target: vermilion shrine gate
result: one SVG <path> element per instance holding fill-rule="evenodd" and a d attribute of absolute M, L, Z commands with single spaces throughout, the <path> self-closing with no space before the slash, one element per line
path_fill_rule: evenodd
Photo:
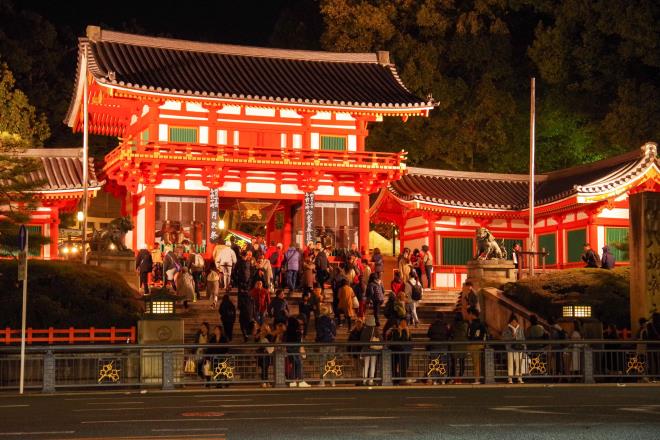
<path fill-rule="evenodd" d="M 132 216 L 136 228 L 127 238 L 132 248 L 160 241 L 167 228 L 175 228 L 204 250 L 217 226 L 209 207 L 211 190 L 217 190 L 219 201 L 219 220 L 238 210 L 243 221 L 265 221 L 270 239 L 288 243 L 323 234 L 331 236 L 335 247 L 344 248 L 355 242 L 368 251 L 369 195 L 401 177 L 405 171 L 405 153 L 365 152 L 368 124 L 388 117 L 427 116 L 433 105 L 411 94 L 402 83 L 387 53 L 334 53 L 271 49 L 202 43 L 118 33 L 89 26 L 86 37 L 79 41 L 79 63 L 74 96 L 65 122 L 76 131 L 83 130 L 83 81 L 87 81 L 89 93 L 89 132 L 120 137 L 120 144 L 106 156 L 102 172 L 107 181 L 106 188 L 121 198 L 124 211 Z M 277 230 L 274 212 L 281 221 Z"/>

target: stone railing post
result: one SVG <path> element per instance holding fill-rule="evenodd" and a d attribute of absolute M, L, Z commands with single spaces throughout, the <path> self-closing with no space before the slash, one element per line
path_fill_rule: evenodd
<path fill-rule="evenodd" d="M 170 390 L 174 389 L 174 357 L 171 351 L 167 350 L 162 352 L 162 369 L 161 373 L 162 381 L 162 390 Z"/>
<path fill-rule="evenodd" d="M 594 372 L 593 351 L 590 346 L 585 345 L 583 351 L 584 378 L 584 384 L 591 384 L 595 383 L 594 378 Z"/>
<path fill-rule="evenodd" d="M 381 354 L 382 358 L 381 362 L 382 364 L 382 386 L 393 386 L 392 375 L 392 351 L 386 348 L 381 350 Z"/>
<path fill-rule="evenodd" d="M 285 349 L 281 347 L 276 347 L 274 354 L 274 369 L 275 387 L 282 388 L 286 386 L 285 363 L 286 353 Z"/>
<path fill-rule="evenodd" d="M 43 369 L 42 392 L 45 393 L 51 393 L 55 392 L 55 376 L 56 364 L 54 355 L 52 351 L 48 350 L 43 356 Z"/>
<path fill-rule="evenodd" d="M 495 384 L 495 359 L 494 352 L 493 348 L 485 348 L 484 353 L 484 384 Z M 476 379 L 479 380 L 479 378 Z"/>

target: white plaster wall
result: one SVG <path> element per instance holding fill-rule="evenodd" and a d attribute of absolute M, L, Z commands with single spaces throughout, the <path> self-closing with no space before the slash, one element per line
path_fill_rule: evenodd
<path fill-rule="evenodd" d="M 281 193 L 284 194 L 303 194 L 303 192 L 299 190 L 297 185 L 295 184 L 281 184 L 280 189 L 281 187 Z"/>
<path fill-rule="evenodd" d="M 250 116 L 273 117 L 275 116 L 275 110 L 276 109 L 272 108 L 247 107 L 246 106 L 245 113 L 246 115 Z"/>
<path fill-rule="evenodd" d="M 181 110 L 181 102 L 169 100 L 163 104 L 159 107 L 160 109 L 165 110 Z"/>
<path fill-rule="evenodd" d="M 601 253 L 602 248 L 605 244 L 606 234 L 605 227 L 601 225 L 597 226 L 597 251 L 600 255 Z"/>
<path fill-rule="evenodd" d="M 200 126 L 199 129 L 199 143 L 202 144 L 208 144 L 209 132 L 209 128 L 206 126 Z"/>
<path fill-rule="evenodd" d="M 208 113 L 209 111 L 208 109 L 204 108 L 201 104 L 197 103 L 186 103 L 186 109 L 187 111 L 196 112 L 204 112 Z"/>
<path fill-rule="evenodd" d="M 598 216 L 599 218 L 622 219 L 629 219 L 629 210 L 625 208 L 614 208 L 612 209 L 604 209 Z"/>
<path fill-rule="evenodd" d="M 302 116 L 297 113 L 296 111 L 292 110 L 281 110 L 280 112 L 280 116 L 283 118 L 291 118 L 302 119 Z"/>
<path fill-rule="evenodd" d="M 239 182 L 225 182 L 222 187 L 219 188 L 220 191 L 231 192 L 240 192 L 241 190 L 241 183 Z"/>
<path fill-rule="evenodd" d="M 221 114 L 238 115 L 240 114 L 241 110 L 240 106 L 224 106 L 224 107 L 218 110 L 217 113 Z"/>
<path fill-rule="evenodd" d="M 137 214 L 136 227 L 135 229 L 138 249 L 145 243 L 145 210 L 146 209 L 142 208 L 138 210 Z"/>
<path fill-rule="evenodd" d="M 246 185 L 246 192 L 259 193 L 265 193 L 274 194 L 276 191 L 276 185 L 273 183 L 269 183 L 247 182 Z"/>
<path fill-rule="evenodd" d="M 169 135 L 168 130 L 168 125 L 166 124 L 159 124 L 158 140 L 163 142 L 167 142 L 168 140 Z"/>
<path fill-rule="evenodd" d="M 204 185 L 201 180 L 185 180 L 184 185 L 186 190 L 208 190 L 209 188 Z"/>
<path fill-rule="evenodd" d="M 311 133 L 311 149 L 319 149 L 320 147 L 320 137 L 319 133 Z"/>
<path fill-rule="evenodd" d="M 338 189 L 338 194 L 342 196 L 357 196 L 361 195 L 359 193 L 355 191 L 354 187 L 350 186 L 340 186 Z"/>
<path fill-rule="evenodd" d="M 163 179 L 161 183 L 155 186 L 156 188 L 161 189 L 180 189 L 180 180 L 176 179 Z"/>
<path fill-rule="evenodd" d="M 298 148 L 298 149 L 302 148 L 302 135 L 300 134 L 293 134 L 292 139 L 292 144 L 293 148 Z"/>
<path fill-rule="evenodd" d="M 218 145 L 227 145 L 228 137 L 228 135 L 227 130 L 217 130 L 217 141 Z"/>
<path fill-rule="evenodd" d="M 356 135 L 348 135 L 347 140 L 347 149 L 350 151 L 356 151 L 357 149 L 357 139 Z"/>

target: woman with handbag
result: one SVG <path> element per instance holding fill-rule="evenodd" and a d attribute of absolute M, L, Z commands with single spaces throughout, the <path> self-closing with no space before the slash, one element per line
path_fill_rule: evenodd
<path fill-rule="evenodd" d="M 381 340 L 374 316 L 367 316 L 365 323 L 360 335 L 360 341 L 365 343 L 370 342 L 374 344 L 361 347 L 362 353 L 360 357 L 362 362 L 362 385 L 373 386 L 377 363 L 378 361 L 378 353 L 383 347 L 379 344 Z"/>

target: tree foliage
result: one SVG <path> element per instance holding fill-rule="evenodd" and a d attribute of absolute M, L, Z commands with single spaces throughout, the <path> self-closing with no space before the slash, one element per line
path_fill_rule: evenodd
<path fill-rule="evenodd" d="M 540 171 L 570 166 L 638 147 L 644 140 L 660 137 L 658 74 L 658 4 L 649 0 L 624 1 L 476 0 L 458 2 L 449 0 L 322 0 L 320 9 L 326 25 L 321 42 L 328 50 L 355 51 L 389 50 L 405 84 L 419 96 L 433 95 L 439 105 L 427 119 L 414 118 L 406 122 L 392 119 L 373 127 L 367 146 L 396 150 L 404 147 L 411 152 L 408 162 L 425 166 L 496 171 L 525 172 L 529 140 L 529 78 L 537 74 L 537 145 Z"/>
<path fill-rule="evenodd" d="M 27 222 L 30 211 L 34 210 L 37 200 L 34 191 L 43 183 L 37 180 L 27 180 L 25 177 L 40 170 L 41 163 L 31 158 L 23 157 L 19 155 L 27 146 L 39 146 L 49 135 L 48 126 L 43 116 L 37 116 L 35 108 L 30 104 L 24 93 L 14 87 L 13 75 L 4 64 L 0 64 L 0 227 L 0 255 L 13 254 L 17 247 L 17 239 L 18 225 Z M 43 241 L 43 237 L 33 236 L 29 240 L 35 244 Z"/>

